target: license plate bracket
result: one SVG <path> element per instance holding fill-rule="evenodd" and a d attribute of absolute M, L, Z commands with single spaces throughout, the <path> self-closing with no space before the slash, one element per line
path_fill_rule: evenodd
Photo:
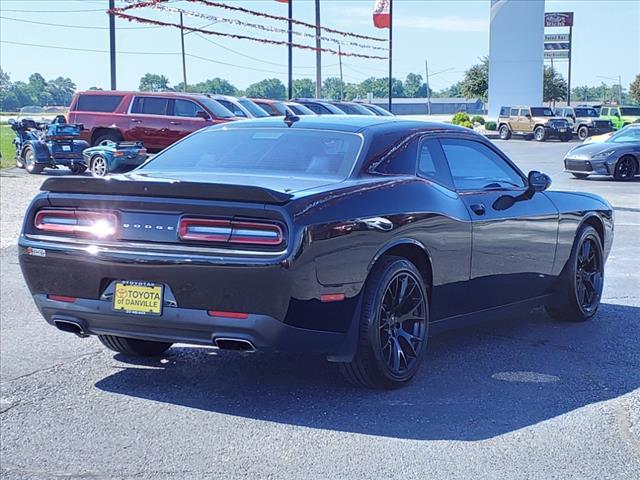
<path fill-rule="evenodd" d="M 120 280 L 115 282 L 114 292 L 112 306 L 114 311 L 146 316 L 160 316 L 162 312 L 164 300 L 164 285 L 150 282 Z"/>

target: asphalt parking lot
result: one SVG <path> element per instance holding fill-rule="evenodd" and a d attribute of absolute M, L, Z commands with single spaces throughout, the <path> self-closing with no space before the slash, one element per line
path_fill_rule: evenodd
<path fill-rule="evenodd" d="M 19 272 L 16 243 L 23 211 L 44 178 L 13 169 L 0 173 L 1 217 L 0 419 L 1 425 L 0 460 L 3 479 L 89 478 L 94 479 L 309 478 L 376 478 L 640 479 L 640 256 L 637 249 L 640 230 L 640 181 L 620 183 L 604 178 L 578 180 L 563 172 L 562 157 L 572 144 L 496 141 L 525 171 L 536 169 L 552 175 L 552 188 L 596 192 L 610 201 L 616 210 L 615 242 L 607 266 L 602 306 L 596 318 L 585 324 L 555 323 L 541 311 L 506 320 L 447 333 L 431 339 L 426 361 L 411 386 L 397 391 L 371 391 L 355 389 L 344 383 L 335 366 L 319 358 L 223 353 L 210 349 L 176 346 L 160 359 L 136 362 L 106 350 L 95 338 L 83 339 L 50 328 L 38 314 Z"/>

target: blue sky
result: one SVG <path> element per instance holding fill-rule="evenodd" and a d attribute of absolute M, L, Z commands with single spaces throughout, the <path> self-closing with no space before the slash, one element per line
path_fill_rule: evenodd
<path fill-rule="evenodd" d="M 94 86 L 107 88 L 109 84 L 107 0 L 0 0 L 0 64 L 13 80 L 24 80 L 35 70 L 47 77 L 70 76 L 82 90 Z M 428 58 L 431 72 L 438 73 L 431 79 L 432 88 L 441 89 L 461 79 L 465 70 L 488 52 L 489 38 L 488 28 L 490 0 L 451 0 L 447 1 L 415 0 L 394 0 L 394 76 L 404 79 L 408 72 L 424 73 L 424 61 Z M 625 89 L 640 70 L 640 0 L 546 0 L 546 11 L 575 11 L 573 85 L 595 85 L 613 80 L 600 78 L 621 76 Z M 209 41 L 195 34 L 186 35 L 186 52 L 200 58 L 187 58 L 188 83 L 215 77 L 226 78 L 241 89 L 262 78 L 275 77 L 286 80 L 286 47 L 262 45 L 243 40 L 209 37 Z M 117 19 L 118 71 L 118 89 L 136 89 L 140 78 L 145 72 L 164 73 L 173 85 L 182 80 L 179 31 L 171 28 L 148 28 Z M 323 25 L 375 37 L 386 37 L 387 31 L 373 28 L 371 17 L 373 0 L 321 0 Z M 386 76 L 387 61 L 343 58 L 344 76 L 347 82 L 359 82 L 370 76 Z M 287 24 L 216 9 L 203 8 L 186 1 L 172 0 L 171 6 L 285 29 Z M 273 0 L 227 0 L 229 4 L 286 16 L 287 5 Z M 294 50 L 294 78 L 314 77 L 315 53 Z M 207 28 L 283 40 L 282 34 L 217 23 Z M 312 0 L 294 0 L 294 18 L 314 23 L 314 4 Z M 339 75 L 338 58 L 326 53 L 323 57 L 323 77 Z M 174 22 L 178 17 L 173 13 L 147 11 L 143 16 Z M 68 48 L 96 50 L 91 52 L 10 44 L 5 41 Z M 200 26 L 210 22 L 199 18 L 188 18 L 186 25 Z M 20 22 L 16 20 L 67 25 L 63 27 Z"/>

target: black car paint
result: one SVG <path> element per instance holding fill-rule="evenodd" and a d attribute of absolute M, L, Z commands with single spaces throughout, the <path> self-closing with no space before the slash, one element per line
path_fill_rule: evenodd
<path fill-rule="evenodd" d="M 143 169 L 123 176 L 107 190 L 92 188 L 104 179 L 65 179 L 35 198 L 25 217 L 19 255 L 23 274 L 40 310 L 51 324 L 55 318 L 74 318 L 86 323 L 89 333 L 108 333 L 139 338 L 208 343 L 217 335 L 245 337 L 262 349 L 317 352 L 333 360 L 347 361 L 354 354 L 362 289 L 371 270 L 379 257 L 389 253 L 410 255 L 419 265 L 429 285 L 432 323 L 436 326 L 457 324 L 466 320 L 502 315 L 543 302 L 552 292 L 569 258 L 576 232 L 582 223 L 591 222 L 601 234 L 607 255 L 613 239 L 613 215 L 611 206 L 595 195 L 548 191 L 525 196 L 526 188 L 456 192 L 416 174 L 416 145 L 423 136 L 465 138 L 484 143 L 511 163 L 496 147 L 483 137 L 461 128 L 380 117 L 343 117 L 338 121 L 318 117 L 298 122 L 293 127 L 348 130 L 363 135 L 363 147 L 353 173 L 345 182 L 310 185 L 300 188 L 286 179 L 271 179 L 267 184 L 274 197 L 264 194 L 245 202 L 228 196 L 216 201 L 213 189 L 192 190 L 191 198 L 170 198 L 171 187 L 188 189 L 192 184 L 150 173 L 144 177 L 164 188 L 164 196 L 134 194 Z M 213 248 L 201 245 L 184 245 L 176 237 L 142 241 L 133 234 L 123 234 L 122 241 L 104 242 L 77 240 L 71 243 L 38 234 L 33 227 L 34 213 L 42 207 L 92 208 L 116 211 L 152 225 L 175 224 L 182 215 L 272 220 L 280 223 L 287 235 L 284 248 Z M 150 320 L 111 312 L 109 301 L 99 301 L 109 285 L 118 278 L 165 283 L 180 308 L 168 311 L 173 320 L 150 326 Z M 248 323 L 203 317 L 193 324 L 188 321 L 189 312 L 212 310 L 250 312 Z M 281 120 L 264 119 L 239 122 L 228 128 L 251 128 L 256 125 L 287 128 Z M 79 297 L 77 304 L 66 304 L 46 299 L 46 293 Z M 492 207 L 501 195 L 517 198 L 511 207 L 500 211 Z M 319 298 L 326 293 L 345 293 L 345 301 L 324 304 Z M 483 203 L 485 215 L 477 215 L 469 206 Z M 46 250 L 46 257 L 30 254 L 30 247 Z M 290 198 L 280 202 L 277 191 Z"/>

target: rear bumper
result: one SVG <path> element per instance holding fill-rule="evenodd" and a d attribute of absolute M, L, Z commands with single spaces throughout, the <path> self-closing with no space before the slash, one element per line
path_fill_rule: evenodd
<path fill-rule="evenodd" d="M 112 335 L 153 341 L 207 345 L 213 345 L 216 339 L 225 338 L 241 339 L 249 342 L 257 349 L 261 351 L 307 353 L 330 355 L 337 351 L 344 341 L 347 333 L 326 332 L 293 327 L 266 315 L 251 314 L 245 319 L 234 319 L 212 316 L 203 310 L 172 307 L 165 307 L 161 316 L 145 316 L 117 313 L 112 310 L 110 301 L 85 299 L 78 299 L 73 303 L 50 300 L 43 294 L 34 294 L 34 301 L 47 322 L 53 325 L 58 320 L 76 323 L 82 326 L 83 332 L 90 335 Z"/>

